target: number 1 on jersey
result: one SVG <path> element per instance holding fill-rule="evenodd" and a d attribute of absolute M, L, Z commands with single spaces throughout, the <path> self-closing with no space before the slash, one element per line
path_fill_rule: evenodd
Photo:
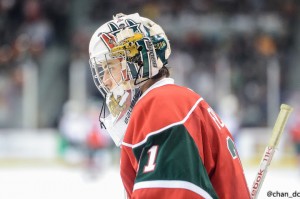
<path fill-rule="evenodd" d="M 157 155 L 158 147 L 159 146 L 155 145 L 151 147 L 148 151 L 148 156 L 149 156 L 147 165 L 144 166 L 144 170 L 143 171 L 144 173 L 154 171 L 156 164 L 155 162 L 156 160 Z"/>

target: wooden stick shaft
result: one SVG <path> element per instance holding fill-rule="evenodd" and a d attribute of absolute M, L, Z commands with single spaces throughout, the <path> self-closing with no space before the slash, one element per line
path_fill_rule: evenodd
<path fill-rule="evenodd" d="M 271 162 L 277 146 L 278 146 L 279 141 L 285 126 L 288 118 L 293 109 L 293 108 L 288 105 L 284 104 L 282 104 L 280 108 L 280 111 L 273 129 L 271 138 L 268 145 L 265 150 L 264 154 L 261 161 L 259 169 L 256 175 L 256 177 L 252 186 L 251 195 L 251 199 L 256 199 L 262 186 L 264 180 L 269 166 Z"/>

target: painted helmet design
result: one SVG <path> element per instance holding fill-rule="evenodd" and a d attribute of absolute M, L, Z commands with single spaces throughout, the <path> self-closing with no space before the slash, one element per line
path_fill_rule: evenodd
<path fill-rule="evenodd" d="M 112 135 L 111 129 L 120 125 L 116 122 L 128 122 L 130 114 L 126 114 L 136 99 L 138 89 L 144 82 L 158 73 L 160 69 L 168 63 L 168 59 L 171 52 L 169 41 L 163 30 L 160 26 L 149 19 L 139 16 L 138 13 L 127 15 L 120 13 L 113 17 L 113 20 L 109 21 L 98 28 L 91 38 L 89 46 L 90 66 L 94 82 L 96 86 L 104 98 L 110 113 L 109 118 L 111 119 L 100 118 L 101 122 L 105 125 L 109 133 Z M 113 138 L 116 144 L 120 146 L 127 124 L 121 125 L 124 130 L 117 128 L 118 133 L 123 130 L 122 135 L 118 135 L 118 141 Z M 109 122 L 104 122 L 109 120 Z"/>

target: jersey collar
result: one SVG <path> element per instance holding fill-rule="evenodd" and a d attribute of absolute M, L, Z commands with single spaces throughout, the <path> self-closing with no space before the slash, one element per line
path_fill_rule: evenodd
<path fill-rule="evenodd" d="M 174 79 L 172 78 L 164 78 L 160 80 L 155 83 L 146 90 L 139 99 L 139 100 L 143 97 L 149 92 L 154 89 L 162 86 L 170 84 L 174 84 Z"/>

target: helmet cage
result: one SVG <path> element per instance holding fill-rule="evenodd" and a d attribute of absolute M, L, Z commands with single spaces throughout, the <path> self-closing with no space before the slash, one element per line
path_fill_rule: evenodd
<path fill-rule="evenodd" d="M 141 83 L 158 73 L 159 69 L 157 61 L 157 58 L 153 42 L 150 37 L 142 37 L 138 39 L 140 40 L 126 42 L 122 42 L 118 45 L 112 46 L 111 47 L 110 51 L 99 53 L 93 57 L 90 58 L 90 65 L 93 78 L 95 84 L 98 89 L 104 97 L 110 92 L 113 92 L 116 86 L 122 86 L 124 90 L 132 89 L 140 86 Z M 116 74 L 111 71 L 120 65 L 121 71 L 120 69 L 121 74 Z M 111 88 L 107 88 L 107 82 L 104 81 L 112 81 L 115 87 Z M 104 33 L 105 37 L 113 33 Z M 109 74 L 110 78 L 104 78 L 104 75 L 108 76 Z M 156 41 L 162 43 L 158 38 Z M 135 33 L 136 35 L 141 33 Z M 155 44 L 157 47 L 158 43 Z M 121 79 L 117 77 L 118 75 Z"/>
<path fill-rule="evenodd" d="M 99 56 L 92 57 L 89 61 L 93 79 L 96 86 L 101 93 L 104 98 L 108 93 L 114 93 L 117 87 L 121 86 L 123 82 L 127 80 L 128 79 L 128 75 L 126 64 L 126 56 L 123 56 L 124 52 L 112 53 L 108 52 L 108 53 L 99 54 Z"/>

